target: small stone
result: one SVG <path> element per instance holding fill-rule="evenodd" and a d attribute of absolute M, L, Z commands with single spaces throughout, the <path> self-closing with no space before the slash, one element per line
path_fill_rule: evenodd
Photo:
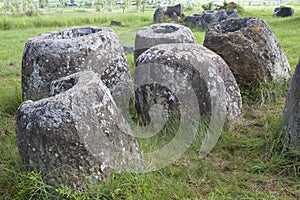
<path fill-rule="evenodd" d="M 278 17 L 285 17 L 294 16 L 294 9 L 290 7 L 278 7 L 274 9 L 274 13 L 273 16 Z"/>
<path fill-rule="evenodd" d="M 111 21 L 110 26 L 117 26 L 121 27 L 122 25 L 122 23 L 118 21 Z"/>

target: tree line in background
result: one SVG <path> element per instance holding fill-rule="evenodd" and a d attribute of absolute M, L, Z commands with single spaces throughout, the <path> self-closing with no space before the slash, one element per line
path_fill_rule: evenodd
<path fill-rule="evenodd" d="M 32 0 L 25 0 L 17 1 L 19 0 L 15 0 L 11 1 L 4 1 L 1 10 L 1 12 L 7 13 L 18 14 L 24 14 L 28 16 L 32 16 L 35 12 L 36 8 L 37 10 L 38 8 L 34 3 Z M 43 1 L 43 0 L 39 0 L 39 1 Z M 45 0 L 45 1 L 49 1 L 47 0 Z"/>
<path fill-rule="evenodd" d="M 150 6 L 155 7 L 162 2 L 159 0 L 75 0 L 60 0 L 56 1 L 42 0 L 2 0 L 2 4 L 0 3 L 0 12 L 5 14 L 24 15 L 30 16 L 38 14 L 41 9 L 60 8 L 62 9 L 68 7 L 79 8 L 89 8 L 94 9 L 97 13 L 106 8 L 110 11 L 113 11 L 115 7 L 120 7 L 124 11 L 130 7 L 135 7 L 139 11 L 144 11 L 146 6 Z M 174 3 L 173 1 L 167 0 L 167 3 Z"/>

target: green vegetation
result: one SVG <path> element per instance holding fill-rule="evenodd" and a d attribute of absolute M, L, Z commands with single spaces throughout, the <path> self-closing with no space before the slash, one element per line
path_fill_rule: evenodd
<path fill-rule="evenodd" d="M 24 16 L 14 17 L 6 15 L 0 17 L 0 135 L 0 199 L 296 199 L 300 198 L 300 157 L 294 154 L 290 155 L 281 152 L 284 136 L 280 132 L 284 101 L 288 84 L 263 83 L 257 88 L 241 88 L 244 102 L 244 116 L 240 123 L 229 130 L 224 130 L 217 144 L 211 153 L 207 157 L 200 159 L 199 154 L 199 142 L 195 141 L 180 159 L 167 167 L 157 171 L 144 174 L 114 174 L 105 182 L 100 182 L 98 188 L 88 190 L 84 192 L 73 192 L 67 187 L 54 188 L 44 183 L 40 174 L 36 172 L 27 172 L 22 165 L 17 150 L 15 134 L 15 120 L 14 115 L 21 101 L 21 62 L 24 45 L 27 39 L 38 34 L 67 27 L 88 25 L 103 26 L 108 26 L 111 20 L 121 21 L 124 27 L 112 27 L 117 33 L 123 44 L 133 46 L 135 34 L 138 29 L 152 23 L 152 15 L 154 10 L 137 13 L 129 11 L 123 13 L 122 9 L 114 10 L 115 14 L 102 11 L 98 13 L 85 10 L 81 12 L 74 10 L 47 12 L 32 17 Z M 298 60 L 300 45 L 298 37 L 300 30 L 300 17 L 278 18 L 272 18 L 272 8 L 264 7 L 257 7 L 253 9 L 246 7 L 242 15 L 259 17 L 266 20 L 279 40 L 280 44 L 292 67 L 294 69 Z M 202 44 L 205 33 L 198 30 L 193 30 L 197 43 Z M 134 69 L 133 55 L 128 53 L 127 57 L 132 70 Z M 296 7 L 296 13 L 300 11 L 300 7 Z"/>

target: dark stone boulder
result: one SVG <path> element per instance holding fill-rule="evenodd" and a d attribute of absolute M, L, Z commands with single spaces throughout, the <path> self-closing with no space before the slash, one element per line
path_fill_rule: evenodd
<path fill-rule="evenodd" d="M 118 21 L 111 21 L 110 26 L 117 26 L 121 27 L 122 25 L 122 23 Z"/>
<path fill-rule="evenodd" d="M 111 28 L 89 27 L 75 27 L 42 34 L 28 39 L 25 45 L 22 62 L 22 90 L 24 99 L 37 100 L 50 96 L 50 83 L 54 80 L 80 71 L 91 70 L 98 74 L 101 79 L 111 92 L 114 99 L 118 106 L 122 106 L 127 105 L 132 86 L 132 82 L 123 48 L 115 32 Z"/>
<path fill-rule="evenodd" d="M 99 78 L 96 74 L 90 71 L 81 72 L 53 81 L 51 87 L 51 93 L 53 96 L 34 102 L 30 100 L 26 101 L 19 107 L 16 117 L 16 135 L 18 147 L 21 159 L 28 169 L 34 169 L 40 171 L 47 183 L 51 185 L 58 186 L 61 184 L 66 184 L 76 189 L 85 188 L 87 183 L 91 183 L 97 188 L 99 181 L 105 179 L 114 170 L 122 172 L 130 169 L 129 171 L 139 164 L 142 154 L 130 128 L 120 113 L 108 89 Z"/>
<path fill-rule="evenodd" d="M 159 24 L 156 24 L 144 27 L 141 29 L 136 33 L 135 44 L 135 50 L 134 55 L 135 61 L 139 55 L 151 47 L 160 44 L 181 43 L 194 43 L 194 38 L 193 34 L 190 29 L 184 26 L 176 24 L 170 23 L 163 23 Z"/>
<path fill-rule="evenodd" d="M 274 13 L 273 16 L 278 17 L 285 17 L 294 16 L 294 9 L 290 7 L 278 7 L 274 9 Z"/>
<path fill-rule="evenodd" d="M 167 10 L 163 13 L 166 15 L 170 17 L 173 17 L 171 16 L 175 15 L 179 17 L 182 17 L 183 15 L 183 5 L 181 4 L 176 4 L 178 5 L 171 6 L 167 6 Z"/>
<path fill-rule="evenodd" d="M 156 9 L 154 14 L 153 17 L 153 21 L 156 23 L 162 23 L 163 21 L 164 12 L 163 8 L 159 5 L 157 9 Z"/>
<path fill-rule="evenodd" d="M 218 22 L 209 28 L 205 35 L 204 46 L 205 46 L 218 54 L 224 59 L 234 74 L 237 81 L 240 85 L 255 85 L 263 81 L 269 81 L 274 79 L 285 80 L 290 78 L 290 67 L 287 59 L 281 49 L 276 37 L 272 32 L 270 28 L 264 20 L 257 18 L 250 17 L 246 18 L 236 18 Z"/>
<path fill-rule="evenodd" d="M 241 118 L 242 112 L 242 102 L 239 89 L 232 73 L 227 65 L 221 57 L 204 47 L 196 44 L 186 43 L 182 44 L 163 44 L 152 47 L 139 56 L 136 62 L 135 84 L 136 102 L 136 107 L 140 120 L 147 124 L 152 121 L 149 112 L 153 105 L 158 104 L 164 109 L 170 119 L 186 112 L 194 112 L 204 118 L 209 117 L 216 105 L 221 106 L 218 111 L 221 116 L 226 111 L 225 117 L 228 125 Z"/>
<path fill-rule="evenodd" d="M 300 150 L 300 134 L 299 130 L 300 124 L 300 106 L 299 108 L 300 100 L 300 57 L 294 73 L 292 77 L 286 100 L 284 112 L 283 116 L 284 132 L 286 134 L 285 139 L 284 151 L 291 151 Z"/>

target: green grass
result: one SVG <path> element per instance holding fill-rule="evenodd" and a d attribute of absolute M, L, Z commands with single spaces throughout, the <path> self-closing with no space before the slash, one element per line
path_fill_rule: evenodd
<path fill-rule="evenodd" d="M 38 34 L 67 27 L 89 25 L 108 26 L 111 20 L 122 21 L 124 27 L 112 27 L 116 32 L 124 45 L 133 46 L 136 31 L 143 26 L 151 24 L 153 11 L 142 13 L 124 13 L 115 11 L 114 16 L 110 13 L 81 12 L 71 11 L 52 13 L 31 17 L 20 17 L 0 16 L 0 133 L 0 199 L 300 199 L 300 161 L 299 156 L 285 154 L 281 152 L 284 135 L 280 135 L 281 121 L 284 105 L 284 99 L 288 84 L 264 83 L 257 88 L 246 88 L 242 89 L 244 105 L 243 111 L 244 115 L 240 123 L 229 130 L 224 130 L 217 144 L 211 153 L 205 158 L 199 158 L 199 140 L 195 141 L 179 160 L 168 166 L 157 171 L 144 174 L 135 174 L 131 173 L 115 174 L 105 182 L 100 182 L 98 188 L 88 190 L 84 193 L 71 191 L 68 187 L 54 188 L 45 184 L 39 173 L 35 172 L 26 172 L 19 158 L 16 143 L 14 114 L 21 101 L 21 62 L 24 45 L 27 39 Z M 298 37 L 300 30 L 300 16 L 289 18 L 272 18 L 272 8 L 261 7 L 256 9 L 246 8 L 242 16 L 251 16 L 260 17 L 266 20 L 279 40 L 280 44 L 292 67 L 294 69 L 298 60 L 300 45 Z M 193 30 L 197 43 L 202 44 L 204 37 L 204 31 Z M 133 55 L 128 53 L 127 58 L 133 72 Z M 296 13 L 300 12 L 300 8 L 296 6 Z M 145 142 L 144 147 L 149 148 L 149 144 Z"/>

